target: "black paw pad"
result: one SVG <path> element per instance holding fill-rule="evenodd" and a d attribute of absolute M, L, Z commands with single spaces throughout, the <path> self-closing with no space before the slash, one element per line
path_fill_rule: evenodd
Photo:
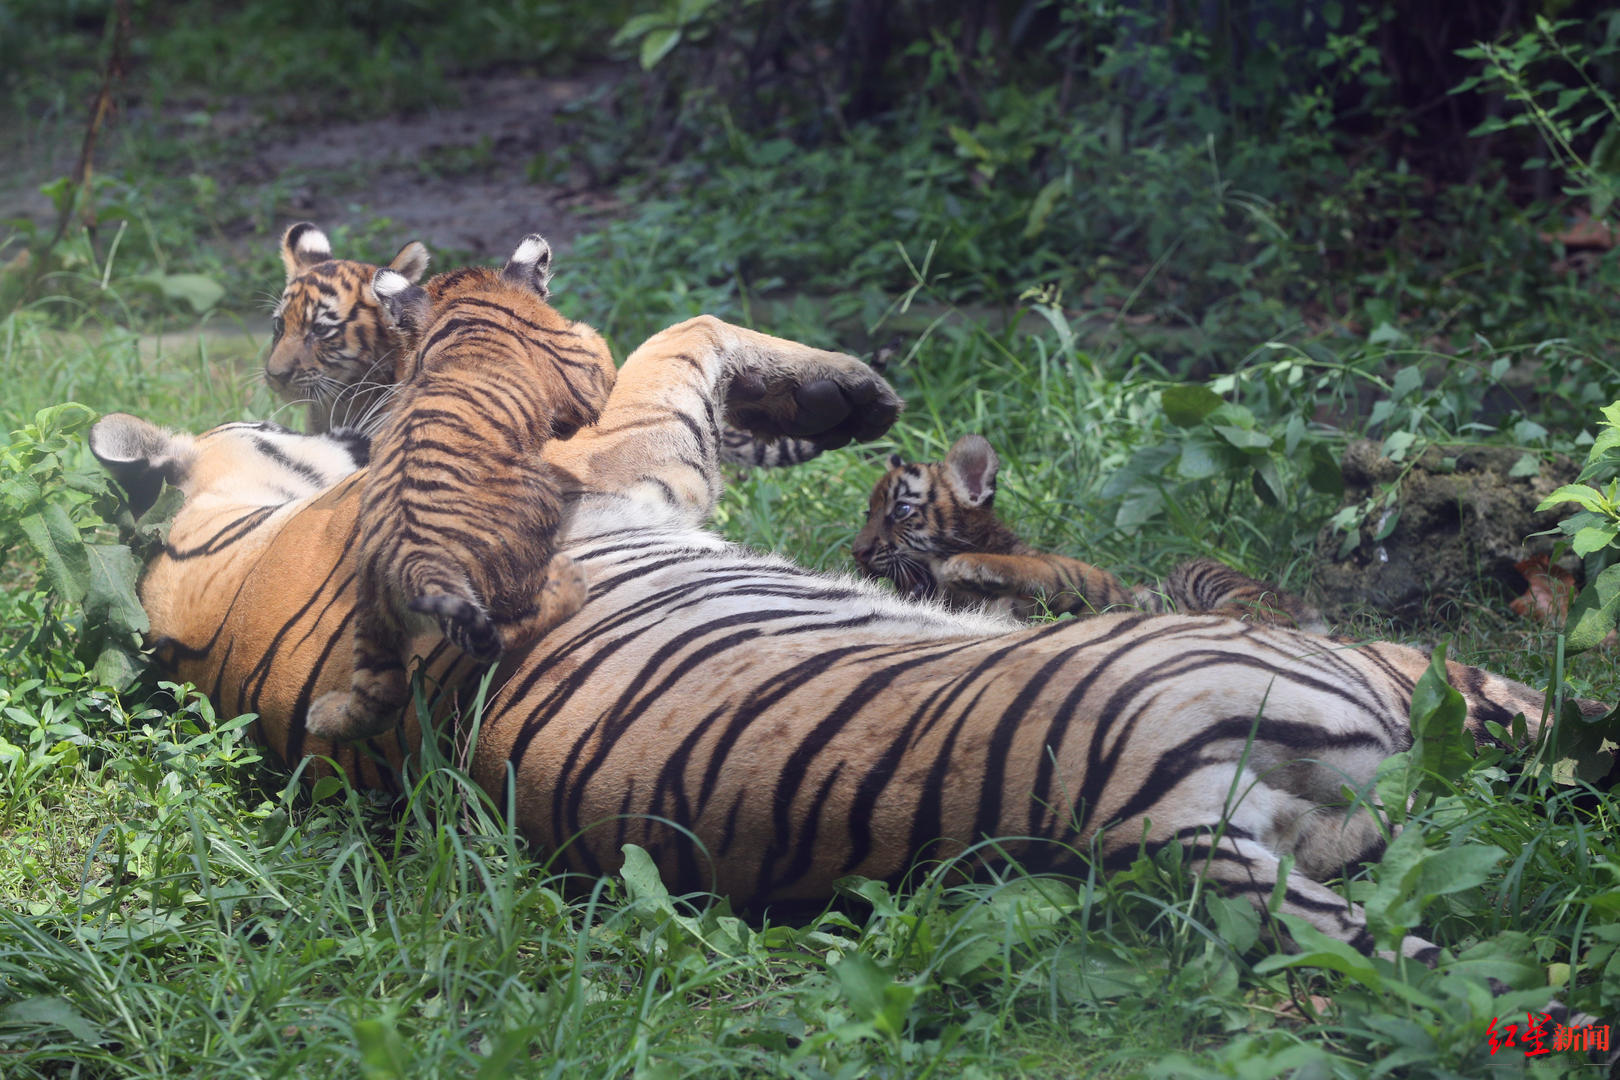
<path fill-rule="evenodd" d="M 828 431 L 843 422 L 851 413 L 851 402 L 842 389 L 830 379 L 816 379 L 797 387 L 794 395 L 797 411 L 790 434 L 814 436 Z M 837 446 L 849 440 L 847 435 Z"/>

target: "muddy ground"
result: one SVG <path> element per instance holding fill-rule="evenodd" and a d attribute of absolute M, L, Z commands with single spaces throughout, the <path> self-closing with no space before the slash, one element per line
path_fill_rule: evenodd
<path fill-rule="evenodd" d="M 1397 462 L 1381 455 L 1378 442 L 1358 441 L 1348 447 L 1342 462 L 1346 488 L 1342 506 L 1376 505 L 1359 527 L 1360 542 L 1341 558 L 1344 534 L 1327 525 L 1319 535 L 1313 585 L 1329 618 L 1341 621 L 1363 612 L 1414 624 L 1457 615 L 1455 605 L 1465 597 L 1478 595 L 1479 581 L 1495 581 L 1507 596 L 1523 593 L 1527 582 L 1515 565 L 1535 555 L 1552 555 L 1559 534 L 1546 535 L 1568 511 L 1567 505 L 1537 513 L 1536 506 L 1558 486 L 1573 481 L 1579 467 L 1567 458 L 1544 460 L 1534 476 L 1511 475 L 1525 453 L 1514 447 L 1431 446 L 1414 461 Z M 1392 484 L 1399 487 L 1395 509 L 1385 509 L 1381 500 Z M 1566 556 L 1567 568 L 1578 572 L 1578 561 Z"/>

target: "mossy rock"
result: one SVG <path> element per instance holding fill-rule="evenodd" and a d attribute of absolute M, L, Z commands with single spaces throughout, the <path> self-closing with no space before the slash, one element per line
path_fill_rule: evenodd
<path fill-rule="evenodd" d="M 1340 557 L 1346 535 L 1329 524 L 1319 533 L 1313 584 L 1326 615 L 1338 622 L 1360 613 L 1392 617 L 1407 624 L 1447 617 L 1462 599 L 1496 591 L 1515 596 L 1527 586 L 1514 565 L 1532 556 L 1552 553 L 1557 537 L 1536 534 L 1552 529 L 1568 507 L 1537 514 L 1535 507 L 1556 487 L 1574 480 L 1578 467 L 1567 458 L 1543 459 L 1534 475 L 1515 476 L 1526 453 L 1519 448 L 1495 446 L 1437 446 L 1428 448 L 1414 461 L 1395 461 L 1382 455 L 1380 442 L 1359 440 L 1347 447 L 1342 463 L 1345 486 L 1343 506 L 1360 506 L 1375 498 L 1377 507 L 1360 525 L 1360 540 Z M 1399 486 L 1395 506 L 1386 512 L 1381 498 L 1391 485 Z M 1394 525 L 1382 539 L 1375 538 L 1397 511 Z"/>

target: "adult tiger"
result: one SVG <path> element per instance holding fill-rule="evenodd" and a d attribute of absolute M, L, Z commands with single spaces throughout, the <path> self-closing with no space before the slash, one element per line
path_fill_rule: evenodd
<path fill-rule="evenodd" d="M 1028 867 L 1066 866 L 1093 842 L 1105 868 L 1128 864 L 1142 851 L 1180 843 L 1226 889 L 1265 905 L 1290 854 L 1281 907 L 1363 950 L 1373 946 L 1360 912 L 1318 881 L 1379 850 L 1381 833 L 1369 813 L 1323 813 L 1348 785 L 1367 786 L 1381 760 L 1411 743 L 1406 719 L 1413 683 L 1428 661 L 1418 650 L 1386 643 L 1353 650 L 1295 631 L 1206 616 L 1123 614 L 1029 628 L 912 602 L 864 582 L 820 575 L 728 543 L 701 528 L 721 490 L 716 447 L 721 416 L 746 417 L 762 436 L 809 436 L 824 447 L 877 435 L 893 420 L 899 403 L 883 381 L 858 362 L 700 317 L 655 335 L 626 361 L 599 425 L 546 448 L 569 493 L 559 540 L 591 576 L 591 598 L 575 616 L 499 669 L 469 770 L 531 839 L 588 874 L 614 869 L 626 841 L 646 847 L 673 889 L 712 889 L 747 905 L 825 898 L 844 874 L 896 879 L 919 854 L 947 855 L 990 835 Z M 93 428 L 95 452 L 135 488 L 164 474 L 187 494 L 165 551 L 148 566 L 142 589 L 165 672 L 205 687 L 223 711 L 258 711 L 261 734 L 288 761 L 333 748 L 307 738 L 303 721 L 312 698 L 348 680 L 344 633 L 352 617 L 354 524 L 361 477 L 340 441 L 232 424 L 192 439 L 116 414 Z M 1518 684 L 1454 663 L 1449 673 L 1469 701 L 1469 727 L 1541 713 L 1542 695 Z M 440 642 L 421 643 L 434 672 L 453 681 L 467 665 Z M 382 770 L 346 749 L 338 759 L 362 781 L 387 782 Z M 1413 936 L 1402 951 L 1429 960 L 1436 947 Z M 416 737 L 408 719 L 401 741 L 377 748 L 390 755 Z"/>

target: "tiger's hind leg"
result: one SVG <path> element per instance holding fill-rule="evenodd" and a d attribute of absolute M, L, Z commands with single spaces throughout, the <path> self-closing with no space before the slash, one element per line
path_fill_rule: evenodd
<path fill-rule="evenodd" d="M 547 443 L 544 460 L 557 468 L 569 493 L 600 493 L 636 497 L 661 503 L 694 525 L 710 517 L 723 486 L 721 441 L 727 424 L 756 440 L 803 439 L 818 452 L 882 434 L 899 414 L 902 402 L 885 380 L 860 360 L 730 325 L 712 316 L 699 316 L 657 333 L 636 349 L 624 363 L 599 422 L 568 440 Z"/>

